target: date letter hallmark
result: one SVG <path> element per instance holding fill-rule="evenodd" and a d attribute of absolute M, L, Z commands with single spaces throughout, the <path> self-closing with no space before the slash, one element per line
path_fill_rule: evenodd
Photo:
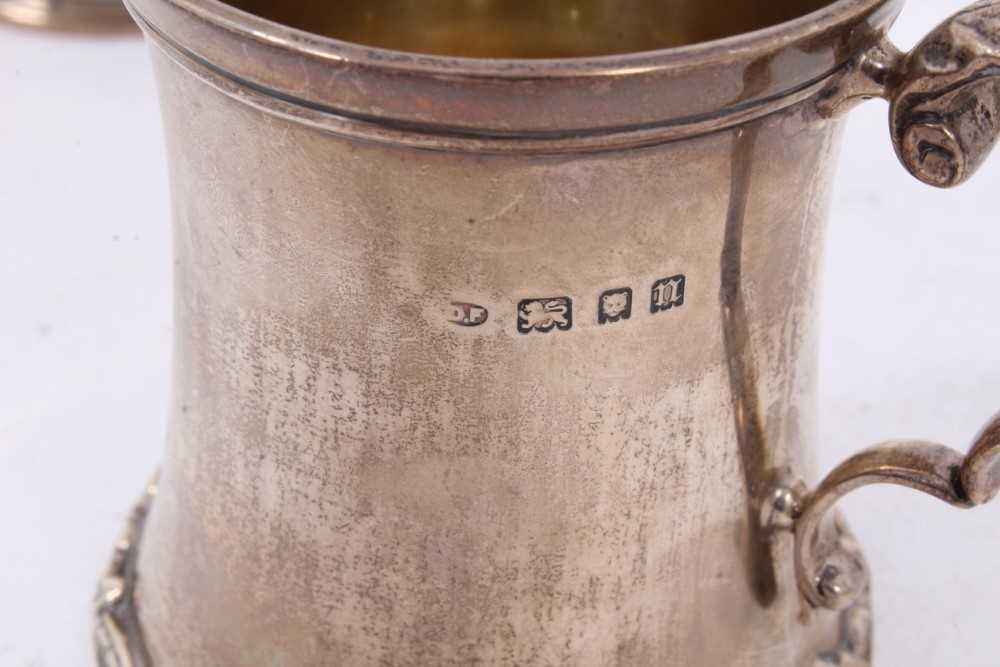
<path fill-rule="evenodd" d="M 565 331 L 571 329 L 573 320 L 572 301 L 569 297 L 558 297 L 556 298 L 530 299 L 523 300 L 519 303 L 517 329 L 520 334 L 527 334 L 533 332 L 548 333 L 554 330 Z"/>
<path fill-rule="evenodd" d="M 477 327 L 483 324 L 488 320 L 489 314 L 486 308 L 475 304 L 460 302 L 451 302 L 450 322 L 457 325 L 465 327 Z"/>
<path fill-rule="evenodd" d="M 651 313 L 655 314 L 659 312 L 666 311 L 683 306 L 685 297 L 686 278 L 683 274 L 660 280 L 653 284 L 651 299 Z"/>
<path fill-rule="evenodd" d="M 598 308 L 598 324 L 603 325 L 630 319 L 632 310 L 633 293 L 631 288 L 626 288 L 607 290 L 600 296 Z"/>

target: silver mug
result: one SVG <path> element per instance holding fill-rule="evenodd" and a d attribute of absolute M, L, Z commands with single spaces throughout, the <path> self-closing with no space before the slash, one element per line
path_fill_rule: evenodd
<path fill-rule="evenodd" d="M 885 37 L 902 0 L 672 1 L 355 0 L 325 5 L 240 0 L 241 9 L 213 0 L 128 0 L 152 47 L 170 158 L 176 262 L 174 386 L 167 450 L 160 475 L 134 513 L 97 593 L 95 638 L 101 665 L 139 667 L 378 665 L 602 665 L 665 667 L 866 666 L 872 656 L 866 561 L 846 525 L 829 511 L 847 491 L 872 483 L 903 484 L 965 508 L 988 502 L 1000 486 L 1000 418 L 989 423 L 966 454 L 930 442 L 889 442 L 852 457 L 814 487 L 816 275 L 842 119 L 855 102 L 874 97 L 889 99 L 891 140 L 908 171 L 934 186 L 957 186 L 983 162 L 1000 128 L 1000 1 L 980 2 L 944 23 L 907 54 Z"/>

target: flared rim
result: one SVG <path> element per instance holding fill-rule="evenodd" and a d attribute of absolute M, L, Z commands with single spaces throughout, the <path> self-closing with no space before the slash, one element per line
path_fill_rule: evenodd
<path fill-rule="evenodd" d="M 325 37 L 271 21 L 215 0 L 124 0 L 142 29 L 174 60 L 223 91 L 259 107 L 348 134 L 433 147 L 464 145 L 480 151 L 484 141 L 506 151 L 509 140 L 518 142 L 516 150 L 536 150 L 535 143 L 558 152 L 644 144 L 714 131 L 772 113 L 813 95 L 850 59 L 876 43 L 901 10 L 904 0 L 842 0 L 795 19 L 758 30 L 713 41 L 646 52 L 551 59 L 497 59 L 433 55 L 391 50 Z"/>
<path fill-rule="evenodd" d="M 723 63 L 745 58 L 747 54 L 773 47 L 776 42 L 785 44 L 806 43 L 859 16 L 873 13 L 881 7 L 902 5 L 903 0 L 837 0 L 824 7 L 793 19 L 755 30 L 713 40 L 662 49 L 608 55 L 558 58 L 493 58 L 446 56 L 376 47 L 325 36 L 289 26 L 240 9 L 219 0 L 160 0 L 176 6 L 228 30 L 251 39 L 325 60 L 350 62 L 362 66 L 423 72 L 454 76 L 506 79 L 514 78 L 618 76 L 643 73 L 668 68 L 696 67 L 710 63 Z"/>

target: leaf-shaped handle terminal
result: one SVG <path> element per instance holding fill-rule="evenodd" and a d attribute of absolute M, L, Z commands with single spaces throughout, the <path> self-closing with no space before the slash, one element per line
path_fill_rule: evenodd
<path fill-rule="evenodd" d="M 835 532 L 822 530 L 826 514 L 846 494 L 858 488 L 874 484 L 895 484 L 922 491 L 960 508 L 967 509 L 989 502 L 1000 492 L 1000 414 L 997 414 L 977 437 L 969 454 L 965 456 L 945 446 L 921 441 L 900 441 L 885 443 L 852 457 L 833 471 L 815 490 L 800 501 L 795 522 L 795 562 L 798 584 L 802 594 L 813 606 L 841 610 L 852 605 L 867 587 L 867 569 L 860 554 L 845 547 Z"/>
<path fill-rule="evenodd" d="M 1000 0 L 988 0 L 974 5 L 953 17 L 935 30 L 910 53 L 899 58 L 887 83 L 885 95 L 891 102 L 890 120 L 893 144 L 901 161 L 911 173 L 923 182 L 939 187 L 952 187 L 963 183 L 979 168 L 1000 136 Z"/>

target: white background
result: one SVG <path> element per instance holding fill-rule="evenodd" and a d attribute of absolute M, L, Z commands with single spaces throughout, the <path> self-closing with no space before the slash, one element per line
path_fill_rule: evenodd
<path fill-rule="evenodd" d="M 0 26 L 0 667 L 70 667 L 89 664 L 90 596 L 126 513 L 161 454 L 167 402 L 171 324 L 167 183 L 159 114 L 145 48 L 137 37 L 71 37 Z M 898 165 L 890 147 L 884 102 L 872 102 L 855 111 L 849 124 L 828 238 L 823 307 L 821 460 L 824 471 L 863 446 L 896 436 L 921 436 L 965 448 L 976 430 L 1000 407 L 1000 352 L 998 348 L 1000 259 L 1000 154 L 972 183 L 955 191 L 938 191 L 918 184 Z M 996 667 L 1000 662 L 996 641 L 1000 625 L 1000 505 L 965 514 L 911 492 L 884 487 L 855 493 L 843 506 L 869 553 L 876 583 L 877 665 L 888 667 Z M 959 0 L 914 0 L 892 34 L 907 49 L 940 20 L 965 4 Z"/>

